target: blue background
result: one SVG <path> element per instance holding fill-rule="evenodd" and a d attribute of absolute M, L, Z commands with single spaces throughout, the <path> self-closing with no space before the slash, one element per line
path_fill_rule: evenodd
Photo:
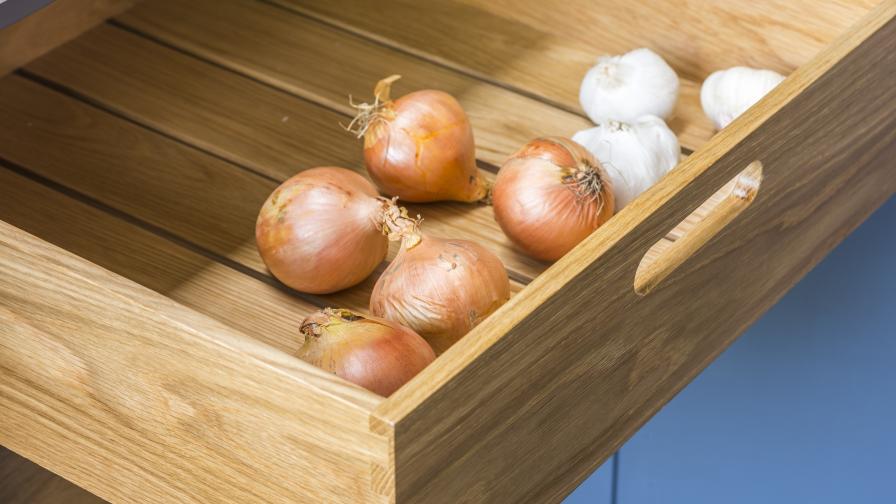
<path fill-rule="evenodd" d="M 568 497 L 564 504 L 738 503 L 896 503 L 896 266 L 892 257 L 896 248 L 896 199 L 889 200 L 660 412 L 611 459 Z"/>

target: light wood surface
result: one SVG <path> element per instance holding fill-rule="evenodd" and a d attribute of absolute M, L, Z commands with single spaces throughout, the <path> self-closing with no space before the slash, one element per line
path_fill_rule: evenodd
<path fill-rule="evenodd" d="M 643 13 L 633 18 L 633 13 L 615 9 L 625 23 L 612 27 L 590 28 L 583 22 L 587 15 L 607 20 L 606 2 L 579 2 L 573 7 L 570 2 L 541 2 L 536 0 L 505 2 L 495 8 L 487 2 L 443 0 L 423 3 L 408 1 L 388 2 L 376 9 L 365 9 L 363 0 L 340 0 L 335 2 L 292 0 L 273 0 L 279 5 L 381 43 L 538 98 L 570 112 L 585 117 L 578 101 L 579 86 L 584 75 L 599 56 L 625 52 L 643 45 L 645 38 L 626 38 L 625 33 L 633 33 L 627 22 L 642 25 L 651 37 L 656 36 L 654 23 L 645 22 Z M 713 126 L 702 112 L 699 97 L 700 81 L 684 73 L 681 77 L 680 99 L 668 123 L 684 148 L 695 150 L 714 134 Z M 667 43 L 651 45 L 666 57 Z M 632 10 L 644 9 L 643 2 L 633 2 Z M 676 22 L 675 30 L 680 33 L 681 26 Z"/>
<path fill-rule="evenodd" d="M 0 447 L 0 502 L 7 504 L 104 504 L 103 500 L 62 478 L 7 449 Z"/>
<path fill-rule="evenodd" d="M 755 108 L 741 117 L 641 198 L 621 212 L 384 403 L 377 410 L 382 429 L 395 432 L 396 495 L 399 501 L 448 502 L 493 500 L 557 502 L 624 441 L 871 212 L 896 191 L 896 111 L 884 105 L 896 102 L 896 55 L 896 2 L 887 2 L 854 31 L 797 72 Z M 764 182 L 753 203 L 650 293 L 642 297 L 634 293 L 633 282 L 638 263 L 650 245 L 757 158 L 764 164 Z"/>
<path fill-rule="evenodd" d="M 0 201 L 0 219 L 27 232 L 140 284 L 288 353 L 293 353 L 301 343 L 298 327 L 302 319 L 319 307 L 269 284 L 257 280 L 213 259 L 208 258 L 115 216 L 46 187 L 4 168 L 0 161 L 0 185 L 3 189 Z"/>
<path fill-rule="evenodd" d="M 387 439 L 369 434 L 368 415 L 380 398 L 228 328 L 161 296 L 37 239 L 5 223 L 0 225 L 0 354 L 4 378 L 0 383 L 0 443 L 38 463 L 46 464 L 71 481 L 113 502 L 294 502 L 296 496 L 315 502 L 380 500 L 372 494 L 371 465 L 388 462 Z"/>
<path fill-rule="evenodd" d="M 571 110 L 578 111 L 578 87 L 584 73 L 600 55 L 622 53 L 644 45 L 658 51 L 684 77 L 682 95 L 673 129 L 681 136 L 684 146 L 708 137 L 712 130 L 700 111 L 698 86 L 711 71 L 738 65 L 768 68 L 787 74 L 804 63 L 869 10 L 875 0 L 845 0 L 687 1 L 665 0 L 645 2 L 622 2 L 615 0 L 573 0 L 550 2 L 535 0 L 436 0 L 423 3 L 410 0 L 391 1 L 369 10 L 362 0 L 274 0 L 275 2 L 384 43 L 458 69 L 544 97 Z"/>
<path fill-rule="evenodd" d="M 268 275 L 254 244 L 254 227 L 258 209 L 279 181 L 261 176 L 157 134 L 17 75 L 12 75 L 0 82 L 0 129 L 9 133 L 0 136 L 0 155 L 10 161 L 148 223 L 213 253 L 241 264 L 261 274 Z M 498 254 L 508 267 L 530 265 L 523 273 L 514 273 L 514 279 L 527 281 L 545 266 L 525 258 L 512 247 L 491 218 L 491 208 L 472 205 L 447 204 L 434 207 L 410 206 L 411 211 L 425 214 L 428 231 L 440 236 L 478 240 Z M 322 303 L 366 312 L 375 276 L 355 289 L 320 297 Z M 51 143 L 56 147 L 48 151 L 39 147 Z M 514 291 L 519 291 L 523 284 L 514 280 Z M 470 221 L 483 223 L 483 227 L 469 226 Z"/>
<path fill-rule="evenodd" d="M 755 199 L 760 189 L 763 176 L 762 163 L 756 160 L 708 199 L 709 204 L 705 203 L 682 221 L 687 224 L 690 218 L 694 223 L 672 242 L 665 237 L 649 248 L 639 264 L 635 274 L 634 285 L 635 292 L 641 295 L 645 295 L 671 274 L 749 206 Z M 702 211 L 704 215 L 695 217 L 697 211 Z M 675 229 L 686 227 L 680 224 Z"/>
<path fill-rule="evenodd" d="M 40 10 L 17 22 L 0 30 L 0 76 L 5 74 L 35 58 L 72 39 L 107 19 L 120 13 L 136 4 L 140 0 L 56 0 Z"/>
<path fill-rule="evenodd" d="M 726 4 L 679 28 L 679 18 L 643 3 L 614 11 L 606 19 L 630 18 L 640 25 L 631 33 L 588 39 L 577 21 L 601 13 L 592 6 L 570 16 L 574 3 L 509 8 L 503 3 L 435 1 L 426 7 L 441 23 L 408 23 L 410 3 L 334 4 L 362 9 L 369 19 L 329 10 L 323 3 L 159 0 L 142 5 L 0 80 L 0 219 L 85 258 L 81 259 L 0 222 L 0 442 L 112 502 L 368 502 L 559 501 L 896 188 L 896 114 L 886 104 L 896 102 L 895 1 L 889 0 L 855 30 L 796 72 L 767 99 L 713 138 L 693 108 L 700 60 L 715 65 L 725 46 L 766 66 L 792 69 L 824 46 L 863 5 L 826 0 L 796 28 L 792 8 L 778 1 Z M 359 144 L 337 128 L 350 115 L 345 96 L 368 97 L 373 81 L 399 71 L 408 90 L 434 86 L 456 94 L 472 117 L 485 169 L 534 135 L 571 132 L 587 123 L 569 100 L 570 76 L 593 50 L 645 44 L 664 34 L 670 59 L 689 81 L 675 128 L 696 153 L 557 264 L 547 269 L 513 251 L 485 207 L 449 204 L 415 205 L 435 234 L 476 239 L 496 252 L 514 272 L 516 290 L 538 274 L 531 284 L 404 388 L 385 401 L 285 355 L 294 348 L 293 317 L 322 303 L 365 310 L 372 282 L 334 296 L 302 296 L 277 288 L 255 253 L 252 231 L 258 207 L 278 181 L 311 164 L 343 164 L 360 171 Z M 764 179 L 750 206 L 727 198 L 735 177 L 759 159 Z M 546 37 L 536 20 L 568 26 Z M 710 34 L 744 34 L 712 48 Z M 638 265 L 643 263 L 650 273 L 636 295 Z M 697 16 L 696 2 L 681 7 L 681 20 Z M 491 30 L 494 36 L 446 37 Z M 750 19 L 772 25 L 759 31 Z"/>
<path fill-rule="evenodd" d="M 342 129 L 348 117 L 198 60 L 113 26 L 102 26 L 30 65 L 26 71 L 72 91 L 134 120 L 245 167 L 279 183 L 305 168 L 324 165 L 343 166 L 364 173 L 360 141 Z M 529 280 L 545 269 L 545 265 L 518 252 L 500 231 L 488 206 L 443 203 L 439 205 L 409 205 L 410 212 L 424 215 L 427 229 L 440 236 L 474 239 L 489 245 L 516 274 L 515 278 Z"/>
<path fill-rule="evenodd" d="M 347 116 L 353 114 L 347 96 L 369 102 L 376 82 L 388 75 L 399 74 L 404 77 L 393 86 L 393 95 L 398 96 L 420 89 L 438 89 L 451 93 L 459 100 L 468 114 L 475 132 L 478 158 L 498 166 L 508 156 L 534 137 L 548 135 L 568 135 L 591 125 L 587 119 L 428 62 L 325 26 L 272 5 L 251 0 L 199 0 L 188 2 L 173 0 L 157 0 L 136 7 L 117 19 L 121 23 L 229 68 L 245 73 L 280 89 L 322 104 Z"/>

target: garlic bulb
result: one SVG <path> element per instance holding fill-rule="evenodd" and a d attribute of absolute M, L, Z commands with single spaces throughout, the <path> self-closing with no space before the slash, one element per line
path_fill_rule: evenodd
<path fill-rule="evenodd" d="M 596 65 L 587 72 L 581 84 L 579 97 L 582 108 L 593 122 L 600 123 L 609 120 L 631 122 L 644 115 L 655 115 L 666 119 L 672 112 L 678 98 L 679 82 L 677 74 L 661 57 L 649 49 L 640 48 L 619 56 L 604 56 L 599 58 Z"/>
<path fill-rule="evenodd" d="M 600 161 L 609 178 L 615 198 L 615 208 L 617 212 L 644 191 L 653 185 L 678 163 L 681 148 L 676 137 L 663 120 L 648 114 L 631 123 L 608 121 L 601 123 L 595 127 L 577 132 L 572 139 L 585 147 Z"/>
<path fill-rule="evenodd" d="M 701 89 L 701 104 L 704 112 L 714 123 L 717 129 L 722 129 L 757 102 L 783 80 L 784 76 L 770 70 L 756 69 L 745 67 L 734 67 L 729 69 L 713 72 L 704 82 Z"/>

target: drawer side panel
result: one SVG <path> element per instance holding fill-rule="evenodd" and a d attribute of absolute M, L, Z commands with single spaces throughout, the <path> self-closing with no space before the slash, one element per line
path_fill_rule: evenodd
<path fill-rule="evenodd" d="M 395 426 L 396 492 L 399 502 L 559 501 L 847 235 L 896 190 L 896 71 L 896 2 L 886 2 L 873 16 L 787 80 L 781 87 L 687 160 L 658 185 L 558 263 L 411 384 L 383 404 L 377 412 L 384 424 Z M 754 160 L 763 162 L 765 179 L 754 202 L 645 297 L 636 295 L 633 286 L 636 269 L 647 248 Z"/>

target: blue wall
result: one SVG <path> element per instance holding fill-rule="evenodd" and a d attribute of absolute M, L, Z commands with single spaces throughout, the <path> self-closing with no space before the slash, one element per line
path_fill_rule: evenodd
<path fill-rule="evenodd" d="M 679 503 L 814 503 L 896 503 L 896 248 L 896 199 L 888 201 L 643 428 L 619 452 L 616 467 L 609 461 L 568 497 L 566 504 L 612 504 L 612 486 L 616 478 L 616 504 Z"/>

